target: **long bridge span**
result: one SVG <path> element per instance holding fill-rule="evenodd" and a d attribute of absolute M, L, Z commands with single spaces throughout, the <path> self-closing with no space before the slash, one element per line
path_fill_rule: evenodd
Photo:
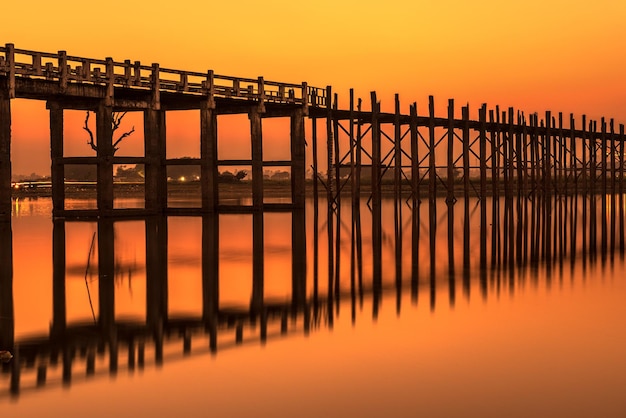
<path fill-rule="evenodd" d="M 340 192 L 350 190 L 356 199 L 364 187 L 371 196 L 375 217 L 386 182 L 397 196 L 409 193 L 417 203 L 424 196 L 444 195 L 452 204 L 459 195 L 483 198 L 488 195 L 563 194 L 573 192 L 623 192 L 624 164 L 624 125 L 616 126 L 615 120 L 581 120 L 548 111 L 542 116 L 496 107 L 490 110 L 484 103 L 478 110 L 478 118 L 470 118 L 469 105 L 456 110 L 453 100 L 449 100 L 447 116 L 435 116 L 434 98 L 430 97 L 426 112 L 414 102 L 403 112 L 396 94 L 394 113 L 383 113 L 375 92 L 371 92 L 369 110 L 364 110 L 361 99 L 356 100 L 352 91 L 345 107 L 339 108 L 339 99 L 331 87 L 321 88 L 308 85 L 220 75 L 212 71 L 198 72 L 162 68 L 157 64 L 146 65 L 136 61 L 76 57 L 62 51 L 51 53 L 16 49 L 12 43 L 0 48 L 0 217 L 11 216 L 11 99 L 16 98 L 45 100 L 49 111 L 52 191 L 55 216 L 71 216 L 74 212 L 65 208 L 64 181 L 66 165 L 90 165 L 97 169 L 97 215 L 120 213 L 124 209 L 115 209 L 113 171 L 116 164 L 143 164 L 145 168 L 145 214 L 171 211 L 167 201 L 167 167 L 177 165 L 195 165 L 201 172 L 201 212 L 228 211 L 229 206 L 220 202 L 218 182 L 219 166 L 243 166 L 251 168 L 252 198 L 248 210 L 303 208 L 305 195 L 306 147 L 310 145 L 315 194 L 319 183 L 323 184 L 328 197 L 334 201 Z M 200 110 L 200 158 L 166 158 L 166 116 L 169 110 Z M 96 156 L 71 157 L 64 155 L 64 110 L 87 110 L 96 113 Z M 251 159 L 221 160 L 218 155 L 218 118 L 226 114 L 247 114 L 250 122 Z M 114 112 L 143 111 L 145 152 L 141 157 L 115 156 Z M 290 160 L 268 161 L 263 158 L 263 118 L 290 118 Z M 291 202 L 281 204 L 264 202 L 263 167 L 284 167 L 291 171 Z M 305 138 L 305 120 L 311 120 L 311 133 Z M 323 155 L 324 165 L 318 162 L 318 155 Z M 318 132 L 319 120 L 326 126 Z"/>

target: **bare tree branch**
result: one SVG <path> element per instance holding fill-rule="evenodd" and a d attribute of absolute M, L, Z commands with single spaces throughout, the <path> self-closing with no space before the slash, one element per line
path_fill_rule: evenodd
<path fill-rule="evenodd" d="M 119 137 L 113 144 L 114 153 L 115 152 L 120 148 L 116 146 L 124 139 L 132 134 L 135 130 L 134 125 L 131 130 L 126 132 Z M 121 118 L 120 121 L 121 123 Z"/>
<path fill-rule="evenodd" d="M 87 111 L 84 125 L 83 129 L 88 132 L 90 138 L 88 142 L 87 143 L 93 150 L 97 152 L 97 146 L 94 141 L 94 137 L 93 133 L 89 127 L 88 124 L 90 113 L 91 112 Z"/>
<path fill-rule="evenodd" d="M 83 129 L 88 132 L 89 136 L 89 141 L 86 142 L 93 150 L 97 152 L 98 148 L 95 142 L 93 133 L 88 125 L 90 114 L 87 110 L 86 115 L 85 123 Z M 112 132 L 114 133 L 120 126 L 127 112 L 114 112 L 112 115 Z M 118 145 L 122 142 L 121 141 L 130 136 L 135 130 L 134 125 L 131 130 L 124 133 L 112 144 L 114 153 L 119 149 Z"/>

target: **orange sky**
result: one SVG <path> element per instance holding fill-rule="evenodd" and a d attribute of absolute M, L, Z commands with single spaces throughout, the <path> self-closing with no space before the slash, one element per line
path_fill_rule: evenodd
<path fill-rule="evenodd" d="M 410 102 L 417 101 L 419 110 L 426 111 L 428 95 L 434 95 L 439 115 L 445 115 L 444 107 L 448 98 L 455 98 L 458 106 L 470 102 L 473 115 L 482 103 L 542 113 L 547 109 L 597 118 L 603 116 L 626 122 L 626 86 L 623 73 L 626 56 L 622 50 L 626 32 L 626 3 L 613 0 L 598 0 L 591 2 L 552 0 L 503 1 L 499 0 L 379 1 L 336 1 L 296 2 L 292 1 L 186 2 L 130 2 L 113 0 L 99 6 L 73 0 L 60 3 L 32 0 L 27 10 L 18 2 L 3 4 L 2 44 L 10 42 L 18 48 L 51 52 L 65 50 L 71 55 L 160 63 L 162 67 L 201 71 L 213 69 L 216 73 L 297 83 L 305 81 L 314 86 L 332 85 L 344 105 L 348 102 L 348 89 L 353 87 L 369 108 L 369 92 L 376 89 L 384 110 L 392 110 L 394 93 L 399 93 L 405 110 Z M 16 103 L 14 107 L 14 172 L 42 171 L 50 165 L 47 144 L 47 119 L 43 105 Z M 34 155 L 30 143 L 42 145 Z"/>

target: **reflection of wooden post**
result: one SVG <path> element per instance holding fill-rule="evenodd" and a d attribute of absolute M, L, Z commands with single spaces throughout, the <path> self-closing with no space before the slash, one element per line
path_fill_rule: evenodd
<path fill-rule="evenodd" d="M 103 219 L 98 222 L 98 261 L 99 283 L 99 322 L 104 330 L 110 330 L 114 326 L 115 314 L 114 282 L 115 278 L 114 262 L 114 228 L 113 221 L 109 219 Z"/>
<path fill-rule="evenodd" d="M 302 209 L 297 209 L 292 212 L 292 301 L 295 306 L 304 306 L 306 299 L 306 232 L 305 211 L 303 207 Z"/>
<path fill-rule="evenodd" d="M 5 219 L 10 219 L 11 215 L 11 125 L 11 117 L 10 100 L 8 92 L 0 88 L 0 220 Z"/>
<path fill-rule="evenodd" d="M 113 210 L 113 153 L 112 134 L 113 136 L 112 123 L 112 108 L 101 103 L 98 108 L 96 113 L 97 155 L 98 162 L 97 173 L 97 195 L 98 209 L 103 210 Z"/>
<path fill-rule="evenodd" d="M 48 107 L 50 110 L 50 117 L 51 165 L 52 198 L 53 206 L 53 211 L 64 210 L 64 200 L 65 196 L 64 183 L 64 165 L 62 160 L 64 151 L 63 136 L 63 109 L 56 103 L 49 103 Z"/>
<path fill-rule="evenodd" d="M 163 323 L 167 315 L 167 292 L 168 286 L 167 263 L 167 240 L 168 234 L 167 219 L 162 216 L 146 218 L 145 231 L 146 237 L 146 322 L 150 329 L 155 330 Z"/>
<path fill-rule="evenodd" d="M 454 248 L 455 244 L 454 233 L 454 202 L 447 202 L 448 218 L 448 225 L 447 229 L 448 241 L 448 261 L 449 269 L 448 267 L 449 275 L 449 297 L 450 305 L 455 306 L 456 292 L 455 265 L 455 253 Z"/>
<path fill-rule="evenodd" d="M 14 343 L 14 318 L 13 295 L 13 268 L 12 237 L 11 222 L 0 218 L 0 315 L 0 348 L 5 349 L 12 348 Z"/>
<path fill-rule="evenodd" d="M 255 314 L 258 313 L 263 306 L 264 292 L 264 225 L 263 212 L 255 212 L 253 214 L 253 278 L 252 276 L 253 283 L 252 290 L 251 309 Z"/>
<path fill-rule="evenodd" d="M 165 164 L 166 151 L 165 136 L 165 113 L 159 110 L 149 109 L 144 112 L 144 119 L 145 157 L 146 161 L 145 168 L 145 205 L 146 209 L 160 212 L 167 206 L 167 176 Z"/>
<path fill-rule="evenodd" d="M 201 127 L 201 168 L 202 206 L 204 211 L 215 211 L 219 202 L 218 183 L 217 146 L 218 142 L 217 131 L 217 117 L 215 109 L 209 108 L 208 102 L 204 102 L 200 109 Z"/>
<path fill-rule="evenodd" d="M 65 286 L 66 274 L 66 251 L 65 228 L 65 222 L 60 220 L 53 220 L 53 247 L 52 251 L 53 265 L 53 307 L 52 334 L 61 334 L 65 331 L 66 325 L 66 290 Z"/>
<path fill-rule="evenodd" d="M 216 212 L 202 217 L 202 278 L 203 300 L 203 320 L 209 320 L 212 316 L 217 315 L 219 308 L 219 216 Z"/>

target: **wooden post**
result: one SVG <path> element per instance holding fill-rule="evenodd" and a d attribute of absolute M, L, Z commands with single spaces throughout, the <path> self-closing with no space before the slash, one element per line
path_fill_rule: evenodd
<path fill-rule="evenodd" d="M 63 129 L 64 119 L 64 111 L 58 104 L 49 102 L 48 107 L 50 111 L 51 171 L 53 213 L 64 209 L 65 192 L 64 177 L 64 165 L 63 161 L 64 147 L 63 141 L 64 141 Z"/>
<path fill-rule="evenodd" d="M 9 92 L 0 88 L 0 221 L 5 220 L 10 220 L 12 203 L 11 198 L 11 110 Z"/>
<path fill-rule="evenodd" d="M 486 182 L 486 174 L 487 170 L 486 161 L 486 144 L 487 140 L 486 135 L 486 104 L 483 104 L 479 110 L 479 134 L 480 180 L 480 212 L 481 216 L 480 225 L 480 265 L 481 269 L 486 269 L 487 253 L 487 220 L 486 191 L 487 187 Z"/>
<path fill-rule="evenodd" d="M 462 134 L 463 150 L 463 162 L 464 184 L 464 198 L 467 202 L 469 200 L 470 182 L 470 145 L 469 116 L 469 109 L 466 105 L 462 108 L 463 128 Z"/>
<path fill-rule="evenodd" d="M 486 146 L 487 142 L 486 133 L 486 104 L 483 104 L 479 110 L 479 147 L 480 181 L 480 199 L 485 200 L 487 196 L 487 153 Z"/>
<path fill-rule="evenodd" d="M 219 204 L 218 175 L 218 166 L 217 162 L 218 158 L 217 151 L 218 136 L 217 129 L 217 115 L 215 109 L 210 106 L 209 102 L 203 102 L 200 109 L 201 127 L 201 171 L 202 203 L 203 210 L 207 212 L 216 212 Z"/>
<path fill-rule="evenodd" d="M 372 235 L 373 257 L 373 274 L 374 286 L 377 291 L 381 291 L 382 281 L 382 222 L 381 217 L 382 213 L 381 202 L 381 181 L 380 177 L 381 171 L 381 140 L 379 116 L 380 110 L 380 105 L 377 101 L 376 92 L 371 92 L 371 111 L 372 164 L 371 182 L 372 194 Z"/>
<path fill-rule="evenodd" d="M 402 137 L 400 117 L 401 117 L 399 95 L 395 93 L 394 132 L 394 195 L 395 201 L 399 201 L 401 197 L 402 169 Z"/>
<path fill-rule="evenodd" d="M 607 204 L 608 182 L 607 175 L 608 177 L 607 150 L 606 123 L 604 118 L 601 118 L 601 131 L 600 135 L 601 147 L 601 169 L 602 183 L 601 206 L 601 214 L 600 218 L 601 226 L 601 250 L 603 257 L 606 253 L 608 244 L 607 235 L 608 230 L 607 225 Z"/>
<path fill-rule="evenodd" d="M 149 109 L 144 111 L 144 150 L 146 162 L 145 167 L 145 205 L 146 209 L 158 212 L 162 212 L 167 206 L 167 175 L 165 162 L 166 158 L 166 147 L 165 112 L 154 109 Z"/>
<path fill-rule="evenodd" d="M 410 107 L 410 127 L 411 149 L 411 180 L 413 203 L 413 208 L 415 209 L 419 203 L 420 196 L 419 187 L 420 182 L 419 161 L 419 147 L 418 149 L 419 138 L 417 114 L 417 103 L 413 103 Z"/>
<path fill-rule="evenodd" d="M 261 211 L 263 208 L 263 157 L 262 134 L 262 117 L 257 107 L 252 107 L 249 112 L 250 127 L 251 131 L 252 161 L 252 177 L 253 207 L 255 211 Z"/>
<path fill-rule="evenodd" d="M 292 203 L 293 210 L 292 215 L 292 300 L 295 306 L 303 306 L 306 300 L 306 233 L 305 200 L 306 187 L 305 174 L 305 144 L 304 109 L 301 106 L 292 112 L 291 119 L 291 181 Z M 305 95 L 304 100 L 307 100 Z"/>
<path fill-rule="evenodd" d="M 112 134 L 113 136 L 112 125 L 113 119 L 111 107 L 107 106 L 102 102 L 99 106 L 96 113 L 97 151 L 97 158 L 98 162 L 97 173 L 97 195 L 98 209 L 108 211 L 113 209 L 113 156 L 114 152 L 112 142 Z"/>
<path fill-rule="evenodd" d="M 434 100 L 433 96 L 429 96 L 429 199 L 431 200 L 435 199 L 436 195 L 436 169 L 435 150 L 436 146 L 435 127 L 435 121 Z"/>
<path fill-rule="evenodd" d="M 305 205 L 306 186 L 305 179 L 305 138 L 304 115 L 302 108 L 296 108 L 291 115 L 291 184 L 292 206 L 297 209 L 304 209 Z"/>
<path fill-rule="evenodd" d="M 454 144 L 455 140 L 454 129 L 454 100 L 449 98 L 448 107 L 448 117 L 447 148 L 447 195 L 446 202 L 455 202 L 454 191 L 455 172 L 454 161 Z"/>
<path fill-rule="evenodd" d="M 14 44 L 8 42 L 5 46 L 5 59 L 7 63 L 8 67 L 8 71 L 7 90 L 1 93 L 0 94 L 6 94 L 8 99 L 15 98 L 15 74 L 16 74 L 14 50 Z"/>

